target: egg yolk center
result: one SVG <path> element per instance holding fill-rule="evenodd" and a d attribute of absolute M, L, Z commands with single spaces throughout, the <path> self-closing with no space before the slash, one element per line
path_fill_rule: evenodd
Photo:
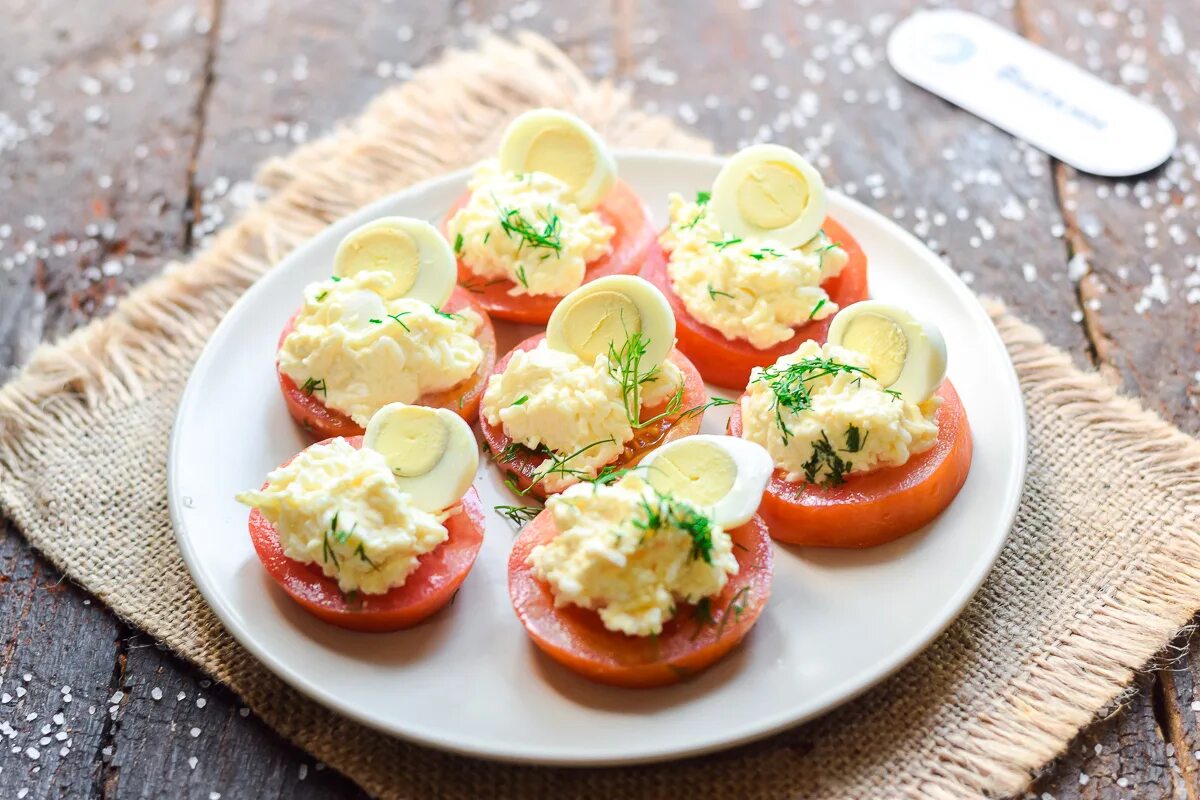
<path fill-rule="evenodd" d="M 373 448 L 384 455 L 394 473 L 401 477 L 415 477 L 429 473 L 441 460 L 447 448 L 450 432 L 446 424 L 435 411 L 424 408 L 410 407 L 389 415 L 372 444 Z"/>
<path fill-rule="evenodd" d="M 870 360 L 873 375 L 885 389 L 896 382 L 903 370 L 909 347 L 907 338 L 902 328 L 892 320 L 879 314 L 863 313 L 858 315 L 848 324 L 842 337 L 842 343 L 845 347 L 867 355 Z"/>
<path fill-rule="evenodd" d="M 626 295 L 616 291 L 593 291 L 582 297 L 569 308 L 563 320 L 563 334 L 569 348 L 584 361 L 592 362 L 599 355 L 608 353 L 610 346 L 620 349 L 630 336 L 641 331 L 641 316 L 636 304 Z"/>
<path fill-rule="evenodd" d="M 420 268 L 421 253 L 418 242 L 405 231 L 384 227 L 375 227 L 357 232 L 348 237 L 339 250 L 335 272 L 344 278 L 364 270 L 388 271 L 394 276 L 396 296 L 404 296 L 415 284 Z"/>
<path fill-rule="evenodd" d="M 531 171 L 544 172 L 560 179 L 576 190 L 584 186 L 596 169 L 596 155 L 590 143 L 581 132 L 565 126 L 551 126 L 541 131 L 532 139 L 525 160 L 526 168 Z"/>
<path fill-rule="evenodd" d="M 653 461 L 647 468 L 646 481 L 658 491 L 700 506 L 713 506 L 727 495 L 733 487 L 737 476 L 737 467 L 732 457 L 722 449 L 706 442 L 690 442 L 682 439 L 679 444 Z"/>
<path fill-rule="evenodd" d="M 768 161 L 749 169 L 737 188 L 737 202 L 739 211 L 745 220 L 756 227 L 769 230 L 786 227 L 802 216 L 809 202 L 809 188 L 806 178 L 790 164 L 777 161 Z"/>

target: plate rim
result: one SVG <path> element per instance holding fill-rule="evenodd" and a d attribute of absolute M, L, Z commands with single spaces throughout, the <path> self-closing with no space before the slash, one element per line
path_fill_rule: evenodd
<path fill-rule="evenodd" d="M 907 230 L 871 207 L 832 189 L 828 190 L 830 212 L 848 212 L 867 224 L 879 226 L 888 236 L 903 241 L 927 267 L 937 273 L 1004 356 L 1003 379 L 1017 400 L 1018 434 L 1009 471 L 1008 492 L 1003 502 L 1005 531 L 952 598 L 901 647 L 846 686 L 839 685 L 819 696 L 808 711 L 799 714 L 782 712 L 762 724 L 734 736 L 711 736 L 699 743 L 676 747 L 665 745 L 630 757 L 539 756 L 514 748 L 472 746 L 436 734 L 391 726 L 344 704 L 291 669 L 238 624 L 222 603 L 215 602 L 214 588 L 200 578 L 206 574 L 185 530 L 183 497 L 177 492 L 178 451 L 184 414 L 198 389 L 193 377 L 212 355 L 211 346 L 238 313 L 271 283 L 262 279 L 289 269 L 318 246 L 317 240 L 377 216 L 400 196 L 419 195 L 452 183 L 465 182 L 471 171 L 468 167 L 429 178 L 379 199 L 327 225 L 258 277 L 223 315 L 193 365 L 173 418 L 167 460 L 167 495 L 173 535 L 191 577 L 204 600 L 228 633 L 265 667 L 299 693 L 338 714 L 384 734 L 416 744 L 472 758 L 525 765 L 610 767 L 671 761 L 729 749 L 769 737 L 819 717 L 855 699 L 887 679 L 919 655 L 958 618 L 988 577 L 1009 537 L 1023 495 L 1028 465 L 1028 417 L 1016 370 L 999 333 L 980 302 L 943 260 Z M 724 163 L 720 156 L 640 148 L 614 148 L 618 162 L 683 162 L 694 168 L 712 169 Z"/>

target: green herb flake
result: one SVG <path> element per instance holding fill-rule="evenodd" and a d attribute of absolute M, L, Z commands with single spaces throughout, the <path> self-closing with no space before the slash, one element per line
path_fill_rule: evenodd
<path fill-rule="evenodd" d="M 808 321 L 812 321 L 816 315 L 827 303 L 827 299 L 823 298 L 816 303 L 807 318 Z"/>
<path fill-rule="evenodd" d="M 522 395 L 511 403 L 510 406 L 520 406 L 526 403 L 529 399 L 529 395 Z"/>
<path fill-rule="evenodd" d="M 519 529 L 532 520 L 543 510 L 541 506 L 531 506 L 497 505 L 493 509 L 503 516 L 510 522 Z"/>
<path fill-rule="evenodd" d="M 696 204 L 701 206 L 706 205 L 710 201 L 711 197 L 711 193 L 706 191 L 699 191 L 696 195 Z"/>
<path fill-rule="evenodd" d="M 709 298 L 715 302 L 716 296 L 722 296 L 733 299 L 734 295 L 730 293 L 714 289 L 714 288 L 710 283 L 707 288 Z"/>
<path fill-rule="evenodd" d="M 811 408 L 811 383 L 820 378 L 841 373 L 873 377 L 867 370 L 828 358 L 818 357 L 802 359 L 783 368 L 772 366 L 761 371 L 752 382 L 766 383 L 774 395 L 773 405 L 777 424 L 782 434 L 784 446 L 788 443 L 791 433 L 781 414 L 784 409 L 798 414 Z"/>
<path fill-rule="evenodd" d="M 464 240 L 463 236 L 460 232 L 456 237 L 454 245 L 454 252 L 457 254 L 461 254 L 463 248 Z"/>
<path fill-rule="evenodd" d="M 315 391 L 320 391 L 322 395 L 327 397 L 325 380 L 309 377 L 300 388 L 306 395 L 311 396 Z"/>
<path fill-rule="evenodd" d="M 733 237 L 725 240 L 710 240 L 708 243 L 720 250 L 722 250 L 732 245 L 743 242 L 742 238 Z"/>
<path fill-rule="evenodd" d="M 326 298 L 328 294 L 328 290 L 324 290 L 315 296 L 315 302 L 321 302 Z"/>

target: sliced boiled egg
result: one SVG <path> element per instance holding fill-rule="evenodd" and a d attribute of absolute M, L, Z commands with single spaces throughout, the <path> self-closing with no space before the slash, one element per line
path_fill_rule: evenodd
<path fill-rule="evenodd" d="M 501 170 L 514 173 L 539 172 L 550 174 L 569 185 L 575 203 L 583 210 L 592 209 L 612 188 L 617 176 L 616 164 L 609 150 L 594 129 L 572 114 L 552 109 L 537 109 L 520 114 L 508 127 L 500 144 L 499 163 Z"/>
<path fill-rule="evenodd" d="M 397 282 L 390 298 L 409 297 L 441 307 L 453 292 L 457 278 L 456 258 L 449 244 L 437 229 L 426 221 L 408 217 L 392 216 L 371 221 L 355 229 L 342 240 L 334 256 L 334 276 L 347 277 L 364 270 L 389 271 Z"/>
<path fill-rule="evenodd" d="M 457 503 L 470 486 L 478 469 L 479 451 L 470 426 L 458 415 L 446 409 L 436 409 L 397 402 L 383 406 L 371 417 L 365 430 L 363 446 L 381 453 L 387 461 L 401 490 L 411 495 L 414 506 L 432 513 L 439 512 Z"/>
<path fill-rule="evenodd" d="M 824 182 L 818 171 L 795 151 L 781 145 L 761 144 L 745 148 L 728 159 L 713 184 L 710 203 L 718 223 L 727 234 L 744 239 L 771 239 L 793 247 L 804 244 L 818 234 L 825 219 L 827 202 Z"/>
<path fill-rule="evenodd" d="M 904 308 L 877 301 L 861 301 L 841 309 L 834 317 L 828 333 L 828 341 L 863 354 L 869 359 L 872 374 L 883 387 L 897 391 L 905 400 L 920 403 L 935 393 L 945 377 L 947 354 L 944 338 L 936 325 L 918 319 Z"/>
<path fill-rule="evenodd" d="M 644 468 L 645 480 L 657 491 L 685 501 L 710 513 L 716 523 L 725 528 L 737 527 L 749 521 L 757 511 L 765 488 L 774 468 L 773 460 L 762 446 L 740 438 L 723 435 L 700 434 L 682 438 L 662 446 L 644 458 L 640 466 Z"/>
<path fill-rule="evenodd" d="M 675 319 L 669 303 L 660 290 L 643 278 L 627 275 L 614 275 L 596 279 L 567 294 L 551 314 L 546 331 L 547 344 L 552 349 L 575 354 L 589 364 L 599 355 L 614 351 L 621 355 L 629 340 L 636 336 L 639 349 L 645 348 L 638 365 L 639 372 L 645 372 L 663 363 L 675 344 Z"/>

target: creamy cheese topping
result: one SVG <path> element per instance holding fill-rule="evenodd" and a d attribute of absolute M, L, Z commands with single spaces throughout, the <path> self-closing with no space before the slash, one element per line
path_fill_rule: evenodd
<path fill-rule="evenodd" d="M 659 239 L 670 255 L 667 269 L 673 288 L 691 315 L 731 339 L 743 339 L 761 350 L 794 337 L 793 328 L 808 321 L 824 319 L 838 310 L 820 284 L 840 273 L 848 260 L 847 253 L 822 232 L 797 249 L 769 240 L 740 241 L 722 231 L 707 203 L 688 202 L 677 193 L 669 196 L 671 222 Z"/>
<path fill-rule="evenodd" d="M 342 592 L 359 591 L 368 594 L 382 594 L 405 583 L 409 575 L 419 567 L 419 557 L 436 549 L 450 535 L 442 523 L 447 515 L 434 515 L 412 506 L 410 495 L 399 490 L 383 455 L 370 449 L 357 449 L 340 437 L 325 444 L 316 444 L 301 452 L 288 464 L 269 473 L 265 489 L 240 493 L 236 500 L 260 511 L 276 528 L 284 554 L 295 561 L 318 565 L 327 577 L 336 579 Z"/>
<path fill-rule="evenodd" d="M 741 403 L 743 438 L 766 447 L 777 468 L 785 469 L 789 481 L 836 484 L 843 475 L 902 465 L 911 457 L 934 446 L 939 430 L 934 416 L 941 400 L 936 395 L 919 404 L 905 401 L 897 394 L 886 392 L 866 370 L 869 362 L 863 354 L 833 344 L 820 345 L 811 339 L 767 369 L 756 368 Z M 786 397 L 801 398 L 802 411 L 789 406 Z"/>
<path fill-rule="evenodd" d="M 527 561 L 537 578 L 549 584 L 558 607 L 570 604 L 597 610 L 605 627 L 631 636 L 657 635 L 673 615 L 678 601 L 694 603 L 723 591 L 730 575 L 739 572 L 730 536 L 711 519 L 685 503 L 658 493 L 633 472 L 611 485 L 576 485 L 546 502 L 559 532 L 552 540 L 533 549 Z M 706 532 L 711 538 L 711 547 L 703 543 Z"/>
<path fill-rule="evenodd" d="M 482 399 L 481 413 L 490 425 L 499 426 L 513 441 L 530 449 L 549 448 L 559 459 L 547 458 L 539 468 L 543 486 L 551 492 L 577 482 L 583 474 L 593 478 L 601 467 L 617 458 L 634 435 L 621 385 L 605 354 L 588 363 L 574 354 L 550 349 L 544 340 L 533 349 L 515 352 L 503 372 L 493 375 Z M 666 360 L 654 380 L 642 384 L 639 400 L 642 409 L 657 406 L 670 398 L 682 385 L 682 374 L 672 362 Z M 572 456 L 556 470 L 556 461 Z"/>
<path fill-rule="evenodd" d="M 598 213 L 581 211 L 570 199 L 571 195 L 568 185 L 549 174 L 535 171 L 521 174 L 500 172 L 494 160 L 487 160 L 478 166 L 470 183 L 471 200 L 448 221 L 448 236 L 463 263 L 480 278 L 508 280 L 515 284 L 508 294 L 563 296 L 582 284 L 587 264 L 609 253 L 615 229 L 605 223 Z"/>
<path fill-rule="evenodd" d="M 482 348 L 474 335 L 483 321 L 471 308 L 447 316 L 426 303 L 409 298 L 387 299 L 394 277 L 386 271 L 363 271 L 349 277 L 312 283 L 305 290 L 305 302 L 278 353 L 279 368 L 307 392 L 317 394 L 326 406 L 346 414 L 362 427 L 380 407 L 392 402 L 412 403 L 424 394 L 447 390 L 476 373 L 483 358 Z"/>

